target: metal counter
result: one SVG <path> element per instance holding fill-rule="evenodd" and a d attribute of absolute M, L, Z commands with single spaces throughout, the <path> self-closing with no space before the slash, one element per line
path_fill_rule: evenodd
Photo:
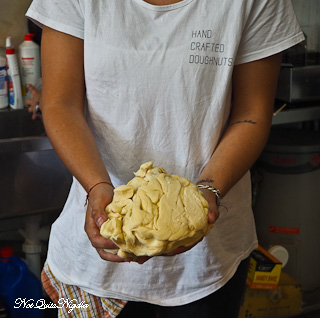
<path fill-rule="evenodd" d="M 61 210 L 65 202 L 72 180 L 71 175 L 57 156 L 45 134 L 45 131 L 41 120 L 33 121 L 30 114 L 26 109 L 20 110 L 12 110 L 8 109 L 0 111 L 0 219 L 10 218 L 14 217 L 46 212 L 55 212 Z"/>

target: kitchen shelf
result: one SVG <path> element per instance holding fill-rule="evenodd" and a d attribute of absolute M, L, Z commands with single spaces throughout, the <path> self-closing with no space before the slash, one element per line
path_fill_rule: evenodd
<path fill-rule="evenodd" d="M 272 125 L 295 123 L 307 121 L 311 121 L 320 119 L 320 103 L 319 106 L 306 107 L 302 107 L 290 109 L 286 109 L 286 108 L 275 115 L 273 116 Z"/>

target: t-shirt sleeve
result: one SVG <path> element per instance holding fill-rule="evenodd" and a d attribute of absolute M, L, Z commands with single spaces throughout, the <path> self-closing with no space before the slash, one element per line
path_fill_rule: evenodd
<path fill-rule="evenodd" d="M 83 7 L 80 0 L 33 0 L 33 1 L 28 10 L 26 16 L 34 22 L 41 27 L 44 25 L 51 28 L 56 30 L 76 37 L 82 39 L 84 38 L 84 18 Z"/>
<path fill-rule="evenodd" d="M 264 58 L 280 52 L 304 40 L 304 36 L 299 25 L 290 0 L 261 0 L 257 1 L 253 1 L 253 5 L 248 10 L 246 24 L 245 24 L 237 54 L 236 64 L 246 63 L 252 61 Z"/>

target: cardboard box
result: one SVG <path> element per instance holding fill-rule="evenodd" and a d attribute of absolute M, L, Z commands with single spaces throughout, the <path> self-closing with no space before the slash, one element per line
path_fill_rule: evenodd
<path fill-rule="evenodd" d="M 281 262 L 260 246 L 255 250 L 253 251 L 250 258 L 250 262 L 249 269 L 246 282 L 247 286 L 253 289 L 276 289 L 279 281 L 281 272 L 282 266 Z"/>
<path fill-rule="evenodd" d="M 295 316 L 301 314 L 302 302 L 302 296 L 301 287 L 299 283 L 286 273 L 282 271 L 280 280 L 276 289 L 265 290 L 261 289 L 252 289 L 246 286 L 246 290 L 242 305 L 240 309 L 239 318 L 279 318 Z"/>

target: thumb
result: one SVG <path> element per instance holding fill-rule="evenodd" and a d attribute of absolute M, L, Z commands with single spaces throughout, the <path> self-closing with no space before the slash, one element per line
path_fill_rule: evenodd
<path fill-rule="evenodd" d="M 213 224 L 216 220 L 217 218 L 215 214 L 212 210 L 209 210 L 208 213 L 208 222 L 209 224 Z"/>
<path fill-rule="evenodd" d="M 99 229 L 100 229 L 102 225 L 106 220 L 107 222 L 107 216 L 105 211 L 104 210 L 104 209 L 91 208 L 91 215 L 94 222 Z"/>
<path fill-rule="evenodd" d="M 102 213 L 100 216 L 99 214 L 95 220 L 95 222 L 99 229 L 100 229 L 103 224 L 103 223 L 107 221 L 107 218 L 105 214 L 103 215 Z"/>

